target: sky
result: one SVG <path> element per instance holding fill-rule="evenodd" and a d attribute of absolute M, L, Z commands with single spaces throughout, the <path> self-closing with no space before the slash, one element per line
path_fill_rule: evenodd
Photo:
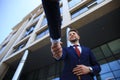
<path fill-rule="evenodd" d="M 37 7 L 41 4 L 41 0 L 0 0 L 0 45 L 9 34 L 12 30 L 12 28 L 18 24 L 24 17 Z"/>

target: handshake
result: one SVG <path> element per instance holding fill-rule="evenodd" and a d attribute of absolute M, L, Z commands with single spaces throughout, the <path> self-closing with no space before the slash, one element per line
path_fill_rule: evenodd
<path fill-rule="evenodd" d="M 52 53 L 54 58 L 58 60 L 62 57 L 62 45 L 61 47 L 62 43 L 63 42 L 54 42 L 56 43 L 53 42 L 51 46 L 51 51 Z"/>

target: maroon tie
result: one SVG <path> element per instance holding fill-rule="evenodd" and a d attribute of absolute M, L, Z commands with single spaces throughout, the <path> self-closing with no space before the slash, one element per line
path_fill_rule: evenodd
<path fill-rule="evenodd" d="M 76 52 L 79 57 L 80 57 L 80 50 L 78 49 L 78 45 L 74 45 L 75 49 Z"/>

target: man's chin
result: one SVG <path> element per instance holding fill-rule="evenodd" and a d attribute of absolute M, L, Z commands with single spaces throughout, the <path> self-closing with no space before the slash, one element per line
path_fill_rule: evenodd
<path fill-rule="evenodd" d="M 77 41 L 77 39 L 73 39 L 75 40 L 70 40 L 71 43 L 73 43 Z"/>

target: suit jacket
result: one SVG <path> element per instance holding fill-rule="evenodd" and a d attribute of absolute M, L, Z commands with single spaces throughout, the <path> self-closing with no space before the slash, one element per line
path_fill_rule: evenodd
<path fill-rule="evenodd" d="M 61 18 L 60 13 L 59 0 L 42 0 L 43 7 L 45 12 L 48 23 L 49 30 L 50 34 L 50 37 L 54 40 L 59 39 L 61 36 Z"/>
<path fill-rule="evenodd" d="M 76 65 L 81 64 L 88 66 L 91 66 L 93 68 L 93 72 L 86 75 L 82 75 L 81 78 L 83 80 L 93 80 L 93 76 L 96 74 L 98 74 L 101 70 L 100 66 L 97 62 L 93 54 L 90 49 L 83 46 L 81 46 L 82 50 L 82 52 L 79 58 L 76 52 L 72 46 L 71 47 L 63 48 L 63 54 L 60 60 L 64 60 L 64 67 L 62 75 L 60 79 L 61 80 L 78 80 L 78 77 L 75 75 L 74 75 L 72 71 L 75 66 L 76 68 Z"/>

